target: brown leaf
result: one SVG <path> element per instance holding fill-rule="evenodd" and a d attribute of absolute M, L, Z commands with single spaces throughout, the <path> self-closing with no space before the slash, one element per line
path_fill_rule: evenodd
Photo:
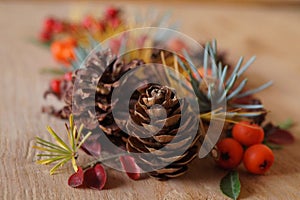
<path fill-rule="evenodd" d="M 295 139 L 294 137 L 289 131 L 278 128 L 274 129 L 273 129 L 272 133 L 268 136 L 267 140 L 275 144 L 283 145 L 290 144 L 294 143 Z"/>

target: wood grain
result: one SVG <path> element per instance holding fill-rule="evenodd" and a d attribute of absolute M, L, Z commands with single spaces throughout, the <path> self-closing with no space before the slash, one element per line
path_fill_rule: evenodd
<path fill-rule="evenodd" d="M 102 191 L 97 191 L 86 189 L 72 189 L 67 184 L 67 179 L 71 171 L 67 170 L 61 174 L 53 176 L 48 175 L 49 167 L 39 166 L 34 163 L 35 151 L 31 148 L 35 135 L 46 136 L 45 126 L 51 124 L 58 132 L 63 130 L 62 122 L 41 113 L 41 106 L 47 103 L 42 98 L 43 91 L 47 88 L 47 83 L 50 77 L 38 73 L 42 68 L 55 65 L 48 51 L 30 42 L 31 38 L 35 37 L 38 32 L 43 18 L 50 14 L 62 17 L 67 17 L 76 10 L 89 11 L 102 10 L 106 4 L 78 3 L 44 3 L 33 2 L 29 3 L 1 3 L 0 4 L 0 66 L 1 70 L 0 85 L 0 155 L 1 159 L 0 168 L 0 199 L 154 199 L 164 199 L 168 200 L 183 199 L 226 199 L 219 190 L 219 180 L 226 173 L 216 168 L 212 160 L 208 159 L 198 160 L 193 163 L 189 172 L 181 178 L 162 183 L 152 179 L 147 179 L 139 181 L 131 181 L 122 173 L 110 170 L 106 189 Z M 275 86 L 258 95 L 263 99 L 266 106 L 271 112 L 268 118 L 276 123 L 290 117 L 298 121 L 300 110 L 299 102 L 300 98 L 299 76 L 300 72 L 299 52 L 300 20 L 299 7 L 291 8 L 272 8 L 252 6 L 247 7 L 228 5 L 223 6 L 196 3 L 171 5 L 165 4 L 153 4 L 149 2 L 130 3 L 126 4 L 122 1 L 121 5 L 130 13 L 134 10 L 143 10 L 147 7 L 155 7 L 159 10 L 172 10 L 174 19 L 179 19 L 182 23 L 183 32 L 202 42 L 217 37 L 220 49 L 229 50 L 230 61 L 236 62 L 241 54 L 248 58 L 256 53 L 257 60 L 248 72 L 250 79 L 250 85 L 256 86 L 269 80 L 275 80 Z M 293 129 L 297 140 L 295 144 L 276 152 L 276 162 L 270 172 L 264 176 L 256 176 L 250 175 L 241 167 L 241 180 L 243 185 L 241 199 L 297 199 L 300 195 L 300 149 L 299 134 L 300 128 L 297 124 Z"/>

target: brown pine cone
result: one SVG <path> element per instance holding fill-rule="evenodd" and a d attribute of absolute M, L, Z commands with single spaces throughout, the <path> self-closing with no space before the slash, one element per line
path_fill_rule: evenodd
<path fill-rule="evenodd" d="M 182 99 L 178 99 L 173 91 L 168 87 L 155 84 L 149 84 L 137 90 L 132 96 L 132 103 L 130 106 L 131 119 L 126 126 L 128 134 L 130 134 L 126 147 L 129 152 L 139 153 L 137 159 L 137 163 L 143 170 L 148 171 L 150 176 L 154 177 L 160 180 L 164 180 L 182 175 L 188 170 L 187 165 L 197 156 L 198 148 L 196 144 L 199 139 L 200 135 L 197 124 L 195 127 L 197 116 L 188 110 L 188 104 Z M 163 164 L 163 168 L 156 168 Z M 195 137 L 192 137 L 193 133 L 195 133 Z M 156 108 L 155 105 L 161 105 Z M 153 133 L 154 129 L 157 133 Z M 148 156 L 144 156 L 146 152 Z"/>
<path fill-rule="evenodd" d="M 112 109 L 115 102 L 112 102 L 112 94 L 114 89 L 118 87 L 120 78 L 128 71 L 140 65 L 144 64 L 144 62 L 140 60 L 132 60 L 128 63 L 111 55 L 110 51 L 97 52 L 90 56 L 85 63 L 86 67 L 81 69 L 76 72 L 76 82 L 73 98 L 73 106 L 72 110 L 74 115 L 79 122 L 84 124 L 84 128 L 96 134 L 100 132 L 98 128 L 100 127 L 104 133 L 112 142 L 118 146 L 125 146 L 125 142 L 128 135 L 118 127 L 112 114 Z"/>

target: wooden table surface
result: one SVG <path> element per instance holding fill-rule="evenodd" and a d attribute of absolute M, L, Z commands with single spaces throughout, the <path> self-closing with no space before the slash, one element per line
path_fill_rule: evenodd
<path fill-rule="evenodd" d="M 99 191 L 88 189 L 72 189 L 66 183 L 71 170 L 51 177 L 48 172 L 49 167 L 35 165 L 35 152 L 31 147 L 34 143 L 34 139 L 36 135 L 47 137 L 45 126 L 49 124 L 59 132 L 63 131 L 63 122 L 41 113 L 41 106 L 47 103 L 43 100 L 42 95 L 47 86 L 50 76 L 41 75 L 39 71 L 43 68 L 56 65 L 48 51 L 30 42 L 30 38 L 35 37 L 39 30 L 43 18 L 50 14 L 62 17 L 67 17 L 75 13 L 82 12 L 103 10 L 106 4 L 102 3 L 72 3 L 68 2 L 44 3 L 33 2 L 24 4 L 20 1 L 14 3 L 4 2 L 0 3 L 0 67 L 1 71 L 0 88 L 0 199 L 153 199 L 226 199 L 219 190 L 219 180 L 226 173 L 216 168 L 213 161 L 209 159 L 197 160 L 191 165 L 191 170 L 185 175 L 180 178 L 166 182 L 159 182 L 153 179 L 148 179 L 137 181 L 129 180 L 124 174 L 110 170 L 106 189 Z M 163 11 L 168 9 L 172 10 L 173 17 L 181 21 L 181 31 L 202 42 L 217 37 L 220 49 L 228 50 L 229 61 L 236 62 L 241 54 L 249 58 L 254 54 L 258 57 L 251 69 L 247 72 L 250 79 L 250 85 L 255 86 L 273 79 L 275 83 L 273 87 L 258 95 L 271 112 L 268 118 L 276 123 L 290 117 L 298 123 L 300 110 L 300 89 L 299 85 L 300 69 L 300 7 L 268 7 L 214 4 L 203 4 L 191 3 L 187 4 L 173 3 L 154 4 L 147 2 L 125 3 L 116 4 L 125 8 L 128 13 L 134 10 L 144 10 L 151 6 Z M 242 186 L 241 199 L 300 199 L 300 128 L 297 124 L 292 130 L 297 139 L 296 143 L 275 152 L 276 161 L 270 172 L 263 176 L 256 176 L 250 175 L 241 167 L 241 177 Z"/>

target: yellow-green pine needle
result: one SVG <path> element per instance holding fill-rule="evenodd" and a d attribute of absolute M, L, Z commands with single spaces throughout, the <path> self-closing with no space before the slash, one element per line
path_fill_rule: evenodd
<path fill-rule="evenodd" d="M 63 141 L 53 130 L 49 125 L 47 128 L 47 129 L 50 134 L 51 134 L 61 147 L 62 147 L 68 151 L 72 151 L 71 150 Z"/>
<path fill-rule="evenodd" d="M 34 146 L 32 147 L 41 151 L 45 151 L 53 153 L 63 154 L 67 155 L 65 154 L 70 154 L 70 152 L 63 151 L 54 149 L 51 149 L 43 147 L 38 146 Z"/>
<path fill-rule="evenodd" d="M 72 143 L 71 146 L 72 150 L 75 151 L 76 151 L 76 139 L 75 141 L 77 129 L 73 127 L 72 129 L 74 130 L 71 132 L 72 137 L 71 140 L 72 138 L 71 143 Z"/>
<path fill-rule="evenodd" d="M 83 125 L 82 123 L 78 131 L 78 134 L 75 141 L 76 145 L 77 145 L 81 136 L 82 131 L 84 126 Z"/>
<path fill-rule="evenodd" d="M 75 156 L 72 156 L 72 160 L 71 158 L 73 168 L 76 173 L 78 170 L 78 169 L 75 158 L 73 157 Z"/>
<path fill-rule="evenodd" d="M 42 145 L 46 147 L 54 149 L 59 150 L 66 152 L 69 152 L 67 151 L 63 148 L 60 146 L 44 140 L 38 137 L 36 137 L 37 143 L 38 144 Z"/>
<path fill-rule="evenodd" d="M 60 160 L 70 157 L 71 156 L 61 155 L 63 156 L 59 156 L 52 158 L 45 159 L 39 160 L 37 162 L 38 164 L 47 165 Z"/>
<path fill-rule="evenodd" d="M 84 136 L 84 137 L 78 145 L 77 148 L 78 150 L 86 140 L 92 133 L 93 132 L 89 132 L 88 134 Z"/>
<path fill-rule="evenodd" d="M 37 149 L 48 153 L 43 153 L 37 155 L 43 157 L 49 157 L 44 159 L 37 161 L 38 164 L 46 164 L 44 165 L 50 164 L 54 162 L 57 162 L 55 166 L 50 170 L 50 174 L 53 174 L 58 168 L 62 166 L 67 162 L 71 160 L 73 168 L 75 172 L 78 170 L 75 157 L 78 150 L 86 140 L 92 133 L 90 132 L 86 135 L 85 135 L 78 145 L 80 139 L 82 130 L 83 130 L 83 125 L 80 126 L 79 131 L 78 130 L 74 123 L 72 114 L 69 119 L 70 122 L 69 127 L 66 123 L 67 134 L 70 145 L 69 147 L 54 131 L 49 125 L 47 128 L 48 132 L 52 135 L 55 140 L 56 140 L 57 144 L 55 144 L 37 137 L 36 136 L 37 144 L 42 146 L 33 146 L 33 148 Z"/>
<path fill-rule="evenodd" d="M 58 168 L 62 166 L 66 163 L 72 158 L 69 157 L 67 158 L 66 158 L 60 162 L 55 165 L 50 171 L 50 175 L 53 175 L 56 171 Z"/>
<path fill-rule="evenodd" d="M 57 156 L 55 157 L 60 156 L 62 155 L 58 154 L 37 154 L 38 157 L 54 157 Z"/>

